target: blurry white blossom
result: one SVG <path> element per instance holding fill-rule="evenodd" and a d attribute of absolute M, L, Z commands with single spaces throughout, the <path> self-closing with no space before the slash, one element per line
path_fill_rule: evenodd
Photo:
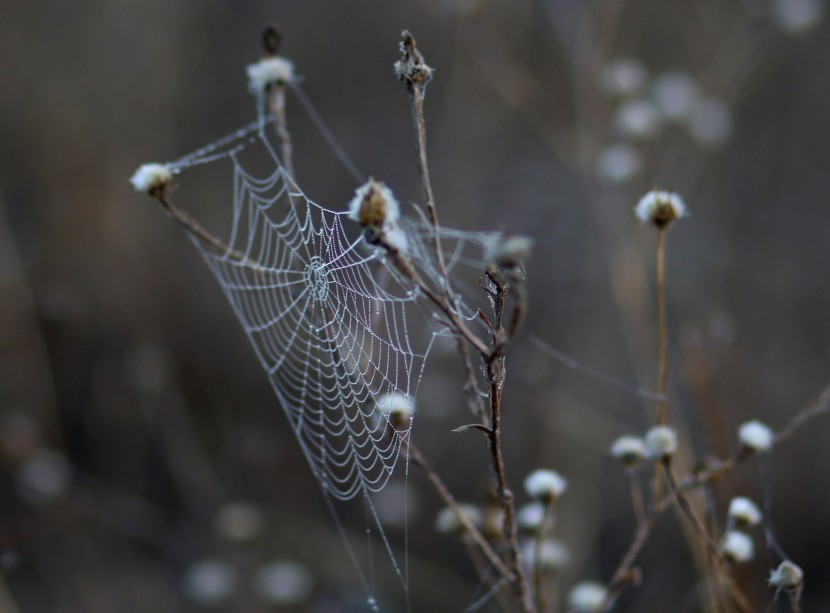
<path fill-rule="evenodd" d="M 645 99 L 637 99 L 624 102 L 617 110 L 613 121 L 615 130 L 621 137 L 637 140 L 647 140 L 656 136 L 662 127 L 662 119 L 659 111 L 652 101 Z"/>
<path fill-rule="evenodd" d="M 774 440 L 774 433 L 768 426 L 757 420 L 752 420 L 741 425 L 738 432 L 739 440 L 743 447 L 749 450 L 757 452 L 763 452 L 768 451 L 772 447 Z"/>
<path fill-rule="evenodd" d="M 296 562 L 288 560 L 275 560 L 258 569 L 252 580 L 255 593 L 264 601 L 276 605 L 297 605 L 307 600 L 313 589 L 314 581 L 312 574 L 306 567 Z"/>
<path fill-rule="evenodd" d="M 719 145 L 728 139 L 732 131 L 732 117 L 728 107 L 720 100 L 709 98 L 697 99 L 688 120 L 688 126 L 691 137 L 700 144 L 710 146 Z"/>
<path fill-rule="evenodd" d="M 698 96 L 697 86 L 694 80 L 689 74 L 678 71 L 672 71 L 659 74 L 653 81 L 651 87 L 652 98 L 662 114 L 668 119 L 677 121 L 688 118 L 691 114 Z"/>
<path fill-rule="evenodd" d="M 524 486 L 527 493 L 530 497 L 541 500 L 542 502 L 549 503 L 553 501 L 564 493 L 568 486 L 567 480 L 558 473 L 552 470 L 544 469 L 538 469 L 529 474 L 524 481 Z"/>
<path fill-rule="evenodd" d="M 643 165 L 641 156 L 633 146 L 623 143 L 609 145 L 597 157 L 597 172 L 600 178 L 613 183 L 619 183 L 627 181 L 639 173 Z"/>
<path fill-rule="evenodd" d="M 645 458 L 647 454 L 646 444 L 642 438 L 633 436 L 622 436 L 615 440 L 610 449 L 610 453 L 613 457 L 622 461 L 627 464 L 633 464 Z"/>
<path fill-rule="evenodd" d="M 18 470 L 17 475 L 17 483 L 22 495 L 34 502 L 42 503 L 51 501 L 65 493 L 69 487 L 72 475 L 70 464 L 64 456 L 52 450 L 41 448 L 35 451 L 28 456 Z"/>
<path fill-rule="evenodd" d="M 775 22 L 784 32 L 791 34 L 799 34 L 818 24 L 822 19 L 824 8 L 821 0 L 772 0 L 772 15 Z"/>
<path fill-rule="evenodd" d="M 657 459 L 661 459 L 672 456 L 676 453 L 678 446 L 677 432 L 669 426 L 655 426 L 648 431 L 645 438 L 645 442 L 650 457 Z"/>
<path fill-rule="evenodd" d="M 519 528 L 529 532 L 535 532 L 541 524 L 545 516 L 545 505 L 538 502 L 533 502 L 520 507 L 517 512 L 517 524 Z M 547 515 L 548 519 L 548 523 L 550 523 L 552 514 L 548 511 Z"/>
<path fill-rule="evenodd" d="M 620 57 L 612 60 L 603 68 L 600 77 L 600 83 L 603 91 L 612 96 L 625 97 L 635 95 L 643 89 L 648 77 L 648 71 L 642 62 L 636 58 L 630 57 Z"/>
<path fill-rule="evenodd" d="M 539 546 L 536 540 L 527 540 L 522 545 L 522 560 L 525 564 L 527 568 L 531 569 L 535 567 L 537 555 L 542 568 L 549 571 L 558 570 L 569 565 L 571 558 L 571 553 L 567 546 L 555 539 L 544 539 Z"/>
<path fill-rule="evenodd" d="M 762 517 L 762 513 L 755 503 L 751 499 L 744 497 L 736 497 L 731 500 L 728 511 L 728 516 L 740 526 L 754 526 L 760 523 Z"/>
<path fill-rule="evenodd" d="M 754 555 L 754 544 L 750 536 L 742 532 L 735 530 L 729 530 L 724 535 L 721 541 L 721 550 L 725 557 L 739 563 L 748 561 L 752 559 Z"/>
<path fill-rule="evenodd" d="M 579 583 L 572 588 L 568 596 L 568 602 L 570 607 L 578 613 L 595 613 L 599 611 L 603 605 L 607 595 L 607 590 L 605 585 L 598 582 L 587 581 Z"/>
<path fill-rule="evenodd" d="M 233 596 L 238 584 L 238 578 L 237 573 L 233 567 L 225 561 L 217 558 L 205 558 L 194 563 L 186 569 L 183 581 L 183 589 L 186 595 L 193 601 L 199 604 L 208 606 L 226 603 Z"/>
<path fill-rule="evenodd" d="M 453 509 L 444 506 L 438 513 L 435 523 L 436 530 L 440 533 L 447 534 L 451 534 L 463 532 L 464 528 Z M 464 515 L 466 515 L 473 525 L 480 526 L 482 522 L 482 511 L 477 507 L 470 504 L 459 504 L 458 506 Z"/>

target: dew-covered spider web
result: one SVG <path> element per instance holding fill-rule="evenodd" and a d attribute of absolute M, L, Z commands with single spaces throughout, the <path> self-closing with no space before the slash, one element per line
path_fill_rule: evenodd
<path fill-rule="evenodd" d="M 170 164 L 176 175 L 209 163 L 224 167 L 233 186 L 226 231 L 216 233 L 228 246 L 224 250 L 193 237 L 194 243 L 220 285 L 251 344 L 328 503 L 361 497 L 405 590 L 408 584 L 406 561 L 399 561 L 384 533 L 372 500 L 405 461 L 412 423 L 390 425 L 390 409 L 405 404 L 411 416 L 427 357 L 437 337 L 449 333 L 429 301 L 412 281 L 394 266 L 383 249 L 367 242 L 358 224 L 347 217 L 346 202 L 328 209 L 310 200 L 286 171 L 279 157 L 273 119 L 261 110 L 257 121 Z M 464 279 L 456 280 L 458 270 L 468 272 L 471 295 L 484 265 L 484 254 L 498 235 L 441 229 L 440 239 L 445 255 L 447 276 L 438 265 L 434 228 L 415 213 L 402 217 L 399 224 L 406 237 L 406 256 L 437 294 L 445 291 L 447 277 L 452 275 L 457 315 L 472 320 L 477 312 L 464 301 Z M 373 609 L 375 601 L 369 579 L 362 575 Z"/>

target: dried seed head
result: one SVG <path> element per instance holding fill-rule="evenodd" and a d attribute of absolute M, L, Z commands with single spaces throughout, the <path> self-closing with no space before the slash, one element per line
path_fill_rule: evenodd
<path fill-rule="evenodd" d="M 270 86 L 275 85 L 281 86 L 293 81 L 295 78 L 293 63 L 285 58 L 278 56 L 265 57 L 256 63 L 248 65 L 246 69 L 249 81 L 249 90 L 254 93 L 266 91 Z"/>
<path fill-rule="evenodd" d="M 140 166 L 134 173 L 130 181 L 136 191 L 150 193 L 151 195 L 166 188 L 169 184 L 172 178 L 172 171 L 169 165 L 156 163 L 148 163 Z"/>
<path fill-rule="evenodd" d="M 402 40 L 400 44 L 401 58 L 394 65 L 394 71 L 399 80 L 405 82 L 410 93 L 416 87 L 423 90 L 432 78 L 433 74 L 433 69 L 425 63 L 424 59 L 417 47 L 416 42 L 412 34 L 408 31 L 404 30 L 402 33 Z"/>
<path fill-rule="evenodd" d="M 388 423 L 397 430 L 405 430 L 409 428 L 415 409 L 415 404 L 413 399 L 406 395 L 398 392 L 393 392 L 380 396 L 377 400 L 376 407 L 380 414 L 388 418 Z"/>
<path fill-rule="evenodd" d="M 612 445 L 610 449 L 610 454 L 615 458 L 620 460 L 628 465 L 633 465 L 644 459 L 647 455 L 647 450 L 646 445 L 642 438 L 633 436 L 620 436 Z"/>
<path fill-rule="evenodd" d="M 730 530 L 726 532 L 721 540 L 721 550 L 723 555 L 734 562 L 739 563 L 745 562 L 751 560 L 754 555 L 754 544 L 750 536 L 742 532 L 735 530 Z"/>
<path fill-rule="evenodd" d="M 520 529 L 530 533 L 536 533 L 545 517 L 545 505 L 538 502 L 534 502 L 525 505 L 520 508 L 517 513 L 517 524 Z M 550 525 L 552 521 L 552 514 L 548 513 L 547 523 Z"/>
<path fill-rule="evenodd" d="M 524 481 L 525 490 L 530 497 L 537 499 L 543 503 L 550 504 L 565 492 L 568 486 L 567 480 L 558 473 L 552 470 L 538 469 L 529 474 Z"/>
<path fill-rule="evenodd" d="M 504 512 L 500 503 L 496 501 L 492 501 L 485 505 L 482 517 L 482 535 L 489 540 L 494 541 L 500 541 L 504 536 Z"/>
<path fill-rule="evenodd" d="M 728 513 L 729 517 L 740 527 L 748 527 L 758 525 L 762 518 L 762 513 L 756 504 L 750 499 L 746 497 L 734 497 L 730 503 Z"/>
<path fill-rule="evenodd" d="M 783 589 L 790 590 L 802 587 L 804 574 L 802 569 L 797 565 L 791 561 L 785 560 L 774 570 L 770 572 L 770 576 L 768 582 L 769 586 Z"/>
<path fill-rule="evenodd" d="M 387 223 L 395 223 L 400 215 L 400 207 L 392 192 L 384 183 L 369 179 L 369 181 L 357 189 L 354 196 L 349 205 L 349 218 L 360 223 L 364 228 L 381 228 Z"/>
<path fill-rule="evenodd" d="M 738 432 L 739 440 L 742 445 L 746 450 L 759 453 L 769 451 L 774 443 L 774 433 L 768 426 L 757 420 L 752 420 L 741 425 Z"/>
<path fill-rule="evenodd" d="M 666 426 L 657 426 L 650 429 L 646 435 L 645 442 L 649 457 L 656 459 L 664 459 L 672 456 L 676 453 L 678 446 L 678 441 L 676 432 L 673 428 Z"/>
<path fill-rule="evenodd" d="M 685 204 L 680 196 L 674 192 L 658 190 L 652 190 L 643 196 L 635 208 L 635 214 L 642 222 L 649 222 L 661 229 L 667 227 L 673 220 L 687 216 L 688 212 Z"/>
<path fill-rule="evenodd" d="M 578 613 L 594 613 L 601 610 L 607 595 L 607 590 L 605 585 L 598 582 L 586 581 L 577 584 L 571 590 L 568 597 L 568 601 L 571 608 Z"/>

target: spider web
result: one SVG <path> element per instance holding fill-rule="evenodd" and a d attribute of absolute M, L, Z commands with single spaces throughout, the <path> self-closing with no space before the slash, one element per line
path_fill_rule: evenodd
<path fill-rule="evenodd" d="M 310 200 L 286 172 L 268 135 L 274 128 L 272 118 L 264 114 L 260 98 L 258 120 L 170 164 L 176 175 L 193 167 L 221 161 L 230 162 L 233 170 L 233 201 L 229 224 L 221 235 L 229 249 L 221 252 L 193 237 L 193 241 L 221 287 L 249 339 L 331 510 L 367 591 L 371 609 L 378 606 L 330 500 L 347 501 L 361 495 L 401 583 L 408 592 L 408 568 L 398 564 L 370 495 L 381 490 L 407 456 L 406 445 L 410 437 L 414 404 L 428 354 L 438 336 L 449 334 L 419 289 L 386 258 L 385 250 L 367 243 L 358 224 L 348 218 L 346 211 L 330 210 Z M 454 308 L 463 319 L 478 319 L 463 297 L 481 293 L 475 283 L 466 283 L 458 271 L 464 268 L 477 279 L 484 267 L 483 255 L 501 235 L 441 229 L 439 238 L 444 249 L 446 277 L 437 262 L 435 229 L 423 218 L 402 216 L 399 224 L 406 237 L 406 255 L 435 292 L 444 293 L 449 275 L 453 277 Z M 389 405 L 405 403 L 411 418 L 405 426 L 390 423 Z"/>

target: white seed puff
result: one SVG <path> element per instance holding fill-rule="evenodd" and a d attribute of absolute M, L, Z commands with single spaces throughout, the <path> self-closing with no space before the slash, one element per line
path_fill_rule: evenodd
<path fill-rule="evenodd" d="M 540 500 L 546 503 L 551 503 L 565 492 L 568 486 L 567 480 L 558 473 L 552 470 L 544 469 L 538 469 L 529 474 L 524 481 L 525 490 L 530 497 Z"/>
<path fill-rule="evenodd" d="M 646 457 L 647 453 L 646 445 L 642 438 L 633 436 L 622 436 L 615 440 L 610 449 L 611 456 L 627 464 L 634 464 Z"/>
<path fill-rule="evenodd" d="M 148 192 L 165 187 L 170 181 L 172 177 L 172 172 L 169 165 L 157 163 L 148 163 L 140 166 L 134 173 L 129 181 L 137 192 Z"/>
<path fill-rule="evenodd" d="M 738 526 L 754 526 L 759 524 L 762 518 L 762 513 L 756 504 L 750 499 L 746 497 L 736 497 L 731 500 L 729 507 L 728 514 L 731 519 L 735 521 Z"/>
<path fill-rule="evenodd" d="M 643 196 L 634 209 L 637 217 L 643 222 L 649 222 L 660 228 L 664 228 L 674 220 L 688 216 L 688 210 L 682 198 L 675 192 L 659 190 L 652 190 Z"/>
<path fill-rule="evenodd" d="M 792 561 L 786 560 L 779 564 L 777 568 L 770 572 L 770 576 L 768 582 L 769 586 L 784 589 L 793 589 L 802 585 L 804 574 L 802 569 Z"/>
<path fill-rule="evenodd" d="M 259 92 L 263 91 L 270 85 L 275 83 L 280 84 L 288 83 L 294 80 L 294 67 L 292 62 L 280 56 L 273 56 L 261 59 L 260 61 L 247 66 L 246 70 L 249 80 L 249 89 L 253 92 Z"/>
<path fill-rule="evenodd" d="M 748 561 L 752 559 L 754 555 L 754 544 L 750 536 L 737 530 L 729 530 L 724 535 L 721 541 L 721 550 L 724 556 L 733 561 L 739 563 Z"/>
<path fill-rule="evenodd" d="M 670 457 L 676 453 L 678 446 L 678 440 L 676 431 L 672 428 L 668 426 L 655 426 L 649 430 L 646 435 L 645 442 L 650 458 L 659 459 Z"/>
<path fill-rule="evenodd" d="M 606 586 L 600 583 L 591 581 L 585 581 L 574 586 L 569 593 L 568 600 L 570 607 L 574 610 L 580 613 L 594 613 L 600 610 L 604 603 L 607 595 L 607 591 Z"/>
<path fill-rule="evenodd" d="M 741 425 L 738 432 L 739 440 L 744 448 L 756 452 L 765 452 L 771 449 L 774 441 L 774 433 L 768 426 L 757 420 L 752 420 Z"/>

